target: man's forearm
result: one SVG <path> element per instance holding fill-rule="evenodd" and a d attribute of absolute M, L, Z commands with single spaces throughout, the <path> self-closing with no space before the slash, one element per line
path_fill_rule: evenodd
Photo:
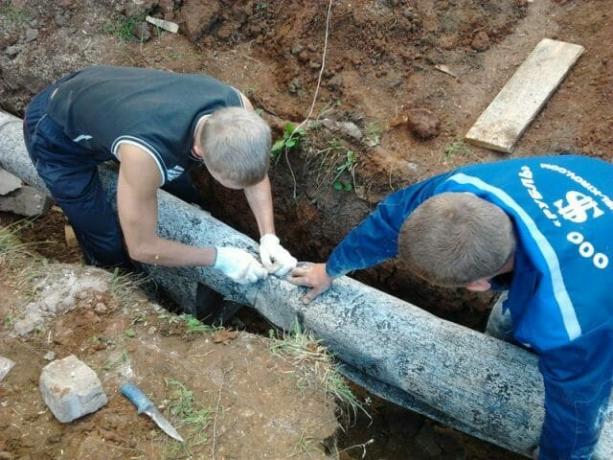
<path fill-rule="evenodd" d="M 216 252 L 215 248 L 209 247 L 200 248 L 187 245 L 177 242 L 156 237 L 150 241 L 142 242 L 136 247 L 133 248 L 127 247 L 131 258 L 142 263 L 173 267 L 178 266 L 207 266 L 215 264 Z"/>
<path fill-rule="evenodd" d="M 250 207 L 256 219 L 260 235 L 271 234 L 275 234 L 272 195 L 270 182 L 267 175 L 264 180 L 252 186 L 245 188 L 244 192 Z"/>

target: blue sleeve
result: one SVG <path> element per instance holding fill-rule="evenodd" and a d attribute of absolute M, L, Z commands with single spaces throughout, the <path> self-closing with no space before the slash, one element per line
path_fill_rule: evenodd
<path fill-rule="evenodd" d="M 351 231 L 333 251 L 328 260 L 326 270 L 330 276 L 335 277 L 343 275 L 354 270 L 370 267 L 395 256 L 398 252 L 397 240 L 400 229 L 405 220 L 412 211 L 424 201 L 435 194 L 435 188 L 448 177 L 449 173 L 439 175 L 413 185 L 387 196 L 365 220 Z"/>
<path fill-rule="evenodd" d="M 564 347 L 542 353 L 539 366 L 544 378 L 545 390 L 545 418 L 541 435 L 539 460 L 558 460 L 562 459 L 575 460 L 590 458 L 596 446 L 607 409 L 610 396 L 613 377 L 613 331 L 609 323 L 597 330 L 579 338 Z"/>

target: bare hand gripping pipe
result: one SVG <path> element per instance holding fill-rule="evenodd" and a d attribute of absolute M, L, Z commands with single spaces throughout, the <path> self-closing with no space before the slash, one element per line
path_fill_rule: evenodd
<path fill-rule="evenodd" d="M 543 385 L 535 356 L 522 349 L 438 318 L 408 303 L 346 277 L 336 281 L 332 289 L 307 306 L 301 303 L 301 289 L 272 276 L 254 285 L 244 286 L 233 283 L 214 270 L 206 268 L 179 268 L 149 267 L 152 277 L 190 311 L 197 300 L 198 284 L 204 284 L 232 300 L 252 306 L 273 323 L 288 330 L 295 320 L 319 337 L 343 363 L 342 369 L 347 376 L 382 397 L 472 435 L 527 456 L 538 443 L 543 416 Z M 199 246 L 236 246 L 257 253 L 256 242 L 205 213 L 160 190 L 158 232 L 164 237 Z M 21 120 L 0 111 L 0 166 L 18 176 L 26 182 L 45 189 L 29 159 L 23 142 Z M 613 412 L 610 406 L 596 453 L 598 459 L 613 459 Z M 116 173 L 103 167 L 101 173 L 108 192 L 115 193 Z"/>

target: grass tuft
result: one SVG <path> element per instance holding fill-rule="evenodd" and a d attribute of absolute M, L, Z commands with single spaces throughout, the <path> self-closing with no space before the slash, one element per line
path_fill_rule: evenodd
<path fill-rule="evenodd" d="M 24 243 L 17 236 L 21 229 L 27 225 L 27 222 L 19 221 L 12 224 L 0 228 L 0 263 L 11 263 L 16 259 L 34 255 L 30 251 L 32 244 Z"/>
<path fill-rule="evenodd" d="M 179 420 L 178 428 L 182 428 L 181 433 L 186 442 L 182 443 L 175 441 L 169 443 L 165 452 L 164 457 L 169 459 L 195 457 L 192 449 L 196 447 L 206 445 L 208 438 L 206 431 L 211 422 L 211 416 L 213 411 L 203 408 L 197 408 L 194 398 L 193 391 L 189 389 L 182 383 L 173 379 L 166 379 L 166 385 L 171 393 L 170 397 L 171 401 L 168 406 L 170 414 L 175 418 Z"/>
<path fill-rule="evenodd" d="M 271 344 L 270 349 L 272 353 L 285 359 L 299 370 L 298 385 L 302 390 L 314 385 L 332 395 L 343 407 L 350 409 L 354 416 L 360 411 L 368 415 L 364 406 L 355 395 L 344 378 L 337 370 L 332 356 L 324 345 L 311 334 L 302 330 L 298 323 L 294 323 L 290 331 L 279 337 L 272 331 L 270 331 Z"/>

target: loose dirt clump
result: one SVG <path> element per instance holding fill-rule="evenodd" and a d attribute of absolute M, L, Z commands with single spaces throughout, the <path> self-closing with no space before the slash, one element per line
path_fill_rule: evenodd
<path fill-rule="evenodd" d="M 440 120 L 429 109 L 418 108 L 410 111 L 407 117 L 407 126 L 412 133 L 420 139 L 426 140 L 434 137 L 438 135 L 440 131 Z"/>

